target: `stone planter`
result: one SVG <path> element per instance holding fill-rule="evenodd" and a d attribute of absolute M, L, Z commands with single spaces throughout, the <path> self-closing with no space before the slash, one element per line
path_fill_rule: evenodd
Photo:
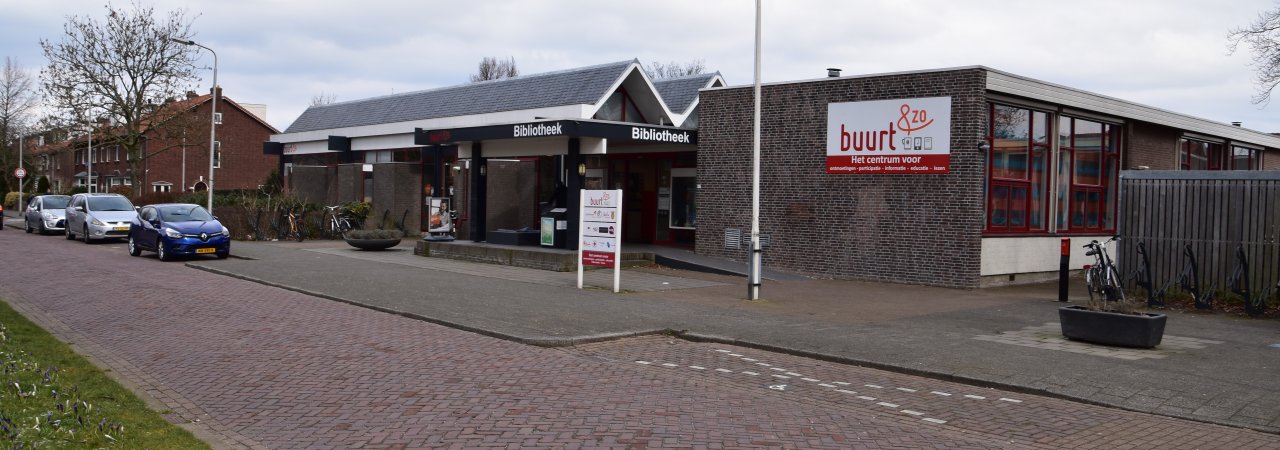
<path fill-rule="evenodd" d="M 1124 314 L 1107 311 L 1092 311 L 1082 306 L 1066 306 L 1059 309 L 1060 322 L 1063 334 L 1066 338 L 1105 345 L 1142 348 L 1150 348 L 1159 345 L 1162 339 L 1167 317 L 1165 314 Z"/>
<path fill-rule="evenodd" d="M 363 250 L 383 250 L 394 247 L 400 243 L 402 239 L 396 238 L 392 239 L 345 239 L 345 242 L 353 247 Z"/>

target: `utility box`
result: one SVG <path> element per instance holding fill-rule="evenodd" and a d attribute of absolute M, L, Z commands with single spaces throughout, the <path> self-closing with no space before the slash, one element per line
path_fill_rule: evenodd
<path fill-rule="evenodd" d="M 540 243 L 542 247 L 566 248 L 567 242 L 567 229 L 566 208 L 552 208 L 541 216 Z"/>

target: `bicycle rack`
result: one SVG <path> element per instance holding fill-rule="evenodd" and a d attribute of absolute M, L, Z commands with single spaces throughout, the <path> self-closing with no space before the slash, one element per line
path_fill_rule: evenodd
<path fill-rule="evenodd" d="M 1245 305 L 1246 313 L 1251 316 L 1256 316 L 1262 314 L 1265 309 L 1265 297 L 1260 295 L 1257 299 L 1252 296 L 1247 257 L 1244 251 L 1243 245 L 1237 245 L 1235 255 L 1236 263 L 1231 274 L 1228 279 L 1227 285 L 1231 292 L 1242 297 Z"/>
<path fill-rule="evenodd" d="M 1148 254 L 1143 241 L 1137 243 L 1136 251 L 1140 259 L 1138 267 L 1131 277 L 1137 287 L 1145 289 L 1147 293 L 1147 300 L 1148 306 L 1164 306 L 1163 288 L 1160 292 L 1158 297 L 1153 287 L 1153 283 L 1151 277 L 1150 263 Z"/>
<path fill-rule="evenodd" d="M 1213 289 L 1211 285 L 1208 293 L 1202 294 L 1200 283 L 1198 263 L 1191 244 L 1186 244 L 1184 248 L 1184 260 L 1187 261 L 1182 272 L 1179 276 L 1178 284 L 1184 290 L 1192 294 L 1197 309 L 1212 309 L 1211 300 L 1208 298 Z"/>

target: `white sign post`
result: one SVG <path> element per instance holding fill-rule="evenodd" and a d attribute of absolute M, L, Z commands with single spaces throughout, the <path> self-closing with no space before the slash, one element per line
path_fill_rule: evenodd
<path fill-rule="evenodd" d="M 583 286 L 584 265 L 614 267 L 613 288 L 614 293 L 620 292 L 621 234 L 622 212 L 621 206 L 622 190 L 580 190 L 578 271 L 577 284 L 580 290 Z"/>

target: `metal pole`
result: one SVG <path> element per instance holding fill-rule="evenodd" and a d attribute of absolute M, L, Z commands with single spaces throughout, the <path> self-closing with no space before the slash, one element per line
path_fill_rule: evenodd
<path fill-rule="evenodd" d="M 185 127 L 183 131 L 182 145 L 182 149 L 181 180 L 182 186 L 180 192 L 185 193 L 186 183 L 186 148 L 187 144 L 186 139 L 186 132 Z"/>
<path fill-rule="evenodd" d="M 218 72 L 218 58 L 216 53 L 213 49 L 190 40 L 186 40 L 173 37 L 170 37 L 169 40 L 180 44 L 199 47 L 209 51 L 214 56 L 213 77 L 213 85 L 211 91 L 210 144 L 209 175 L 206 183 L 207 187 L 207 208 L 211 215 L 213 212 L 213 200 L 215 157 L 217 101 L 218 95 L 217 70 Z"/>
<path fill-rule="evenodd" d="M 93 164 L 92 153 L 92 137 L 93 125 L 91 124 L 89 129 L 88 144 L 88 148 L 86 154 L 88 171 L 86 177 L 86 182 L 88 186 L 87 192 L 92 193 L 96 191 L 94 183 L 92 162 Z"/>
<path fill-rule="evenodd" d="M 24 227 L 25 225 L 25 221 L 24 182 L 25 176 L 22 178 L 18 178 L 19 188 L 18 213 L 24 216 Z M 25 172 L 23 161 L 23 137 L 20 133 L 19 140 L 19 154 L 18 167 Z M 1 223 L 0 227 L 4 226 Z"/>
<path fill-rule="evenodd" d="M 761 275 L 761 256 L 759 219 L 760 215 L 760 129 L 761 89 L 760 85 L 761 69 L 761 0 L 756 0 L 754 87 L 754 119 L 752 173 L 752 213 L 751 236 L 751 252 L 748 272 L 749 290 L 748 300 L 756 300 L 760 298 L 759 292 Z"/>

